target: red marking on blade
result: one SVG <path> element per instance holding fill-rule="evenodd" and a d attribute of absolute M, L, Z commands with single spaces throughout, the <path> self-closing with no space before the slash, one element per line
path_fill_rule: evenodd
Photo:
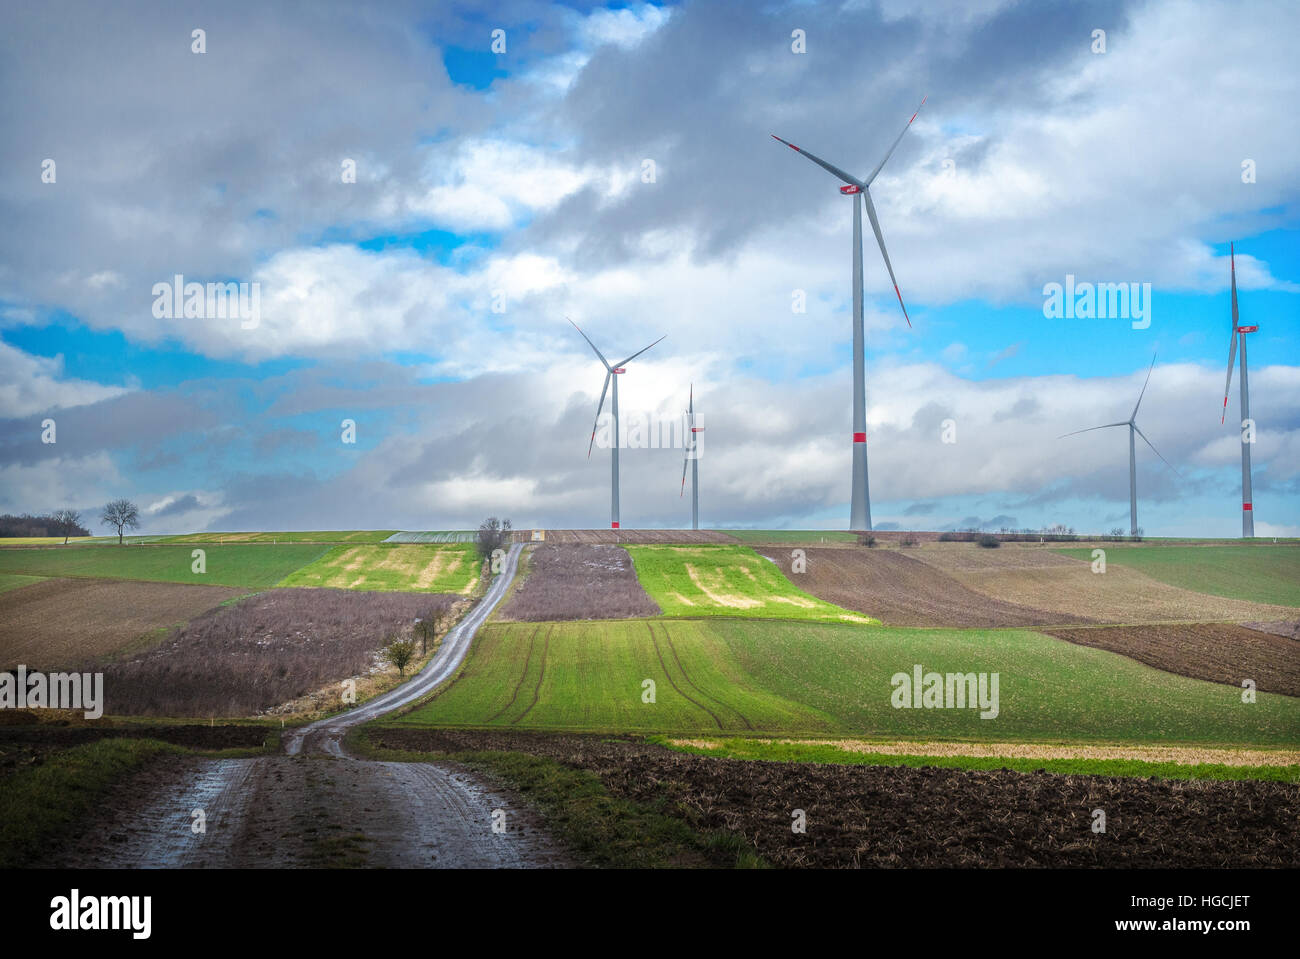
<path fill-rule="evenodd" d="M 854 432 L 853 435 L 853 443 L 866 443 L 866 432 Z"/>
<path fill-rule="evenodd" d="M 895 292 L 905 316 L 905 320 L 907 321 L 909 328 L 911 328 L 910 319 L 908 315 L 904 304 L 901 298 L 901 294 L 896 284 L 894 286 Z"/>
<path fill-rule="evenodd" d="M 1226 394 L 1223 405 L 1223 413 L 1221 416 L 1221 426 L 1226 420 L 1226 409 L 1228 402 L 1228 398 Z"/>
<path fill-rule="evenodd" d="M 614 529 L 618 529 L 620 525 L 618 522 L 611 522 L 611 528 Z"/>
<path fill-rule="evenodd" d="M 1252 511 L 1252 503 L 1243 503 L 1243 510 L 1248 511 Z"/>

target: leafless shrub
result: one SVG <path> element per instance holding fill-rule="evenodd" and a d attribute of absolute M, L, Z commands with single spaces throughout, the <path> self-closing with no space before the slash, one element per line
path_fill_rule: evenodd
<path fill-rule="evenodd" d="M 524 621 L 544 621 L 619 618 L 659 615 L 661 611 L 640 585 L 627 552 L 618 546 L 546 545 L 535 549 L 530 557 L 527 577 L 500 612 L 503 618 Z"/>
<path fill-rule="evenodd" d="M 93 666 L 105 674 L 106 711 L 118 714 L 221 717 L 250 715 L 312 692 L 332 682 L 366 673 L 375 666 L 377 652 L 391 636 L 409 637 L 415 617 L 428 616 L 431 609 L 446 611 L 459 597 L 447 595 L 297 588 L 273 589 L 206 613 L 172 632 L 161 643 L 126 661 Z"/>

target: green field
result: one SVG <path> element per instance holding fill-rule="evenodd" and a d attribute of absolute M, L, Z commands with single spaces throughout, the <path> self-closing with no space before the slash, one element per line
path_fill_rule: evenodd
<path fill-rule="evenodd" d="M 272 587 L 287 575 L 321 556 L 329 548 L 321 545 L 296 545 L 280 546 L 207 544 L 202 546 L 170 545 L 52 549 L 0 549 L 0 574 L 22 574 L 46 577 L 93 577 L 231 586 Z M 192 571 L 194 549 L 203 549 L 207 572 L 198 575 Z"/>
<path fill-rule="evenodd" d="M 1300 607 L 1300 546 L 1254 544 L 1229 546 L 1105 546 L 1107 563 L 1130 567 L 1167 584 L 1223 597 L 1295 607 Z M 1057 550 L 1063 554 L 1090 562 L 1092 548 Z"/>
<path fill-rule="evenodd" d="M 373 531 L 293 531 L 271 532 L 204 532 L 166 537 L 165 541 L 171 543 L 257 543 L 263 544 L 316 543 L 380 543 L 393 534 L 392 530 Z"/>
<path fill-rule="evenodd" d="M 714 531 L 734 537 L 743 543 L 752 544 L 793 544 L 816 545 L 823 543 L 857 543 L 857 534 L 845 531 L 825 530 L 800 531 L 794 530 L 768 530 L 722 529 Z"/>
<path fill-rule="evenodd" d="M 631 556 L 640 583 L 666 616 L 698 617 L 711 616 L 796 619 L 826 622 L 874 623 L 878 621 L 822 601 L 796 588 L 773 563 L 744 546 L 714 545 L 688 546 L 629 546 L 625 547 Z"/>
<path fill-rule="evenodd" d="M 315 561 L 286 577 L 279 585 L 323 587 L 368 590 L 423 591 L 466 594 L 471 591 L 478 578 L 478 563 L 475 549 L 472 545 L 448 544 L 444 545 L 379 545 L 335 546 Z"/>
<path fill-rule="evenodd" d="M 1261 693 L 1256 704 L 1242 704 L 1240 690 L 1155 670 L 1124 657 L 1021 630 L 931 630 L 715 619 L 711 620 L 650 620 L 540 624 L 490 624 L 480 632 L 460 677 L 438 697 L 403 719 L 406 723 L 651 733 L 828 734 L 887 739 L 1289 746 L 1300 744 L 1300 699 Z M 916 664 L 931 672 L 999 672 L 999 715 L 982 720 L 977 709 L 894 709 L 890 677 Z M 642 703 L 643 680 L 655 681 L 656 702 Z"/>
<path fill-rule="evenodd" d="M 0 574 L 0 593 L 44 580 L 47 577 L 18 574 Z"/>

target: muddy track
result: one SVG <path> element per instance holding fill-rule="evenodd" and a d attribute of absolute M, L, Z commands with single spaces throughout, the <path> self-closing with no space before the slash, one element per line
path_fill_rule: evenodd
<path fill-rule="evenodd" d="M 165 761 L 117 788 L 102 805 L 104 812 L 86 826 L 57 865 L 140 868 L 233 867 L 544 867 L 570 864 L 542 831 L 532 813 L 464 769 L 445 763 L 374 762 L 353 758 L 343 749 L 343 737 L 355 726 L 408 706 L 457 674 L 477 630 L 500 601 L 514 575 L 521 547 L 516 544 L 484 598 L 447 634 L 432 661 L 410 681 L 346 713 L 291 731 L 284 736 L 285 755 L 250 759 Z"/>

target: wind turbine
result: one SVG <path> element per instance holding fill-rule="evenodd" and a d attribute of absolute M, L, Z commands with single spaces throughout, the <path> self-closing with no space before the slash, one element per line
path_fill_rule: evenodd
<path fill-rule="evenodd" d="M 620 441 L 617 375 L 624 374 L 628 363 L 662 341 L 666 337 L 661 337 L 646 347 L 617 364 L 611 365 L 581 329 L 570 319 L 566 317 L 593 350 L 607 370 L 589 446 L 588 458 L 590 458 L 599 420 L 605 397 L 613 380 L 612 412 L 613 420 L 613 441 L 611 449 L 611 529 L 620 529 L 619 504 L 619 445 Z"/>
<path fill-rule="evenodd" d="M 1227 369 L 1221 424 L 1225 421 L 1234 359 L 1240 339 L 1240 409 L 1242 421 L 1242 538 L 1254 538 L 1250 450 L 1251 443 L 1246 440 L 1247 422 L 1250 418 L 1248 386 L 1246 334 L 1258 331 L 1258 325 L 1240 326 L 1235 277 L 1235 246 L 1230 243 L 1231 269 L 1231 309 L 1232 329 L 1230 351 Z"/>
<path fill-rule="evenodd" d="M 773 138 L 795 150 L 842 181 L 840 193 L 853 198 L 852 290 L 853 300 L 853 429 L 852 488 L 850 530 L 867 531 L 871 529 L 866 439 L 865 364 L 865 338 L 863 312 L 862 243 L 861 196 L 891 280 L 909 328 L 910 324 L 883 240 L 875 208 L 869 193 L 869 187 L 893 153 L 925 102 L 925 98 L 880 162 L 865 179 L 860 180 L 835 166 L 773 134 Z"/>
<path fill-rule="evenodd" d="M 691 466 L 692 484 L 692 530 L 699 530 L 698 511 L 698 471 L 697 434 L 703 431 L 704 427 L 696 427 L 695 416 L 693 406 L 693 384 L 692 382 L 688 408 L 686 412 L 689 434 L 686 439 L 686 446 L 683 467 L 680 496 L 684 496 L 684 488 L 688 462 Z"/>
<path fill-rule="evenodd" d="M 1138 534 L 1137 517 L 1137 496 L 1135 458 L 1135 434 L 1140 435 L 1162 461 L 1177 475 L 1181 475 L 1159 452 L 1136 424 L 1136 416 L 1155 363 L 1156 356 L 1154 354 L 1151 367 L 1132 414 L 1128 420 L 1080 430 L 1065 434 L 1061 438 L 1085 432 L 1101 429 L 1124 426 L 1129 428 L 1130 515 L 1131 521 L 1130 535 L 1135 538 Z"/>

